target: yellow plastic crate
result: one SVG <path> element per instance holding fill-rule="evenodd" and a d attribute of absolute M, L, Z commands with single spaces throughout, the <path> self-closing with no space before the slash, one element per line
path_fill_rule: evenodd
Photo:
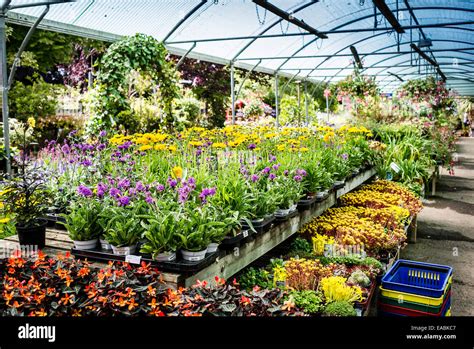
<path fill-rule="evenodd" d="M 446 288 L 442 297 L 436 298 L 429 297 L 418 295 L 411 294 L 402 292 L 389 290 L 385 289 L 380 285 L 381 295 L 384 297 L 391 298 L 397 300 L 401 298 L 405 301 L 422 304 L 432 306 L 438 306 L 442 305 L 447 293 L 451 286 L 452 282 L 452 275 L 449 280 Z"/>

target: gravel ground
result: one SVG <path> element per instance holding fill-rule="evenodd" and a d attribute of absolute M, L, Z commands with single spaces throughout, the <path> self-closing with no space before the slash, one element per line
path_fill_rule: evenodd
<path fill-rule="evenodd" d="M 427 199 L 424 203 L 425 207 L 418 217 L 418 238 L 416 244 L 409 244 L 402 252 L 402 258 L 434 263 L 449 265 L 454 268 L 452 292 L 452 316 L 474 316 L 474 138 L 461 138 L 458 144 L 458 163 L 455 167 L 455 176 L 450 176 L 444 168 L 441 172 L 441 177 L 438 183 L 436 195 Z"/>

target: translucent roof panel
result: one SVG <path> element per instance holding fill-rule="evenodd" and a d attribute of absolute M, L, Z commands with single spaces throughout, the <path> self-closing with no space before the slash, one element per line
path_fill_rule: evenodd
<path fill-rule="evenodd" d="M 413 0 L 405 1 L 387 0 L 386 4 L 405 30 L 404 34 L 397 34 L 383 15 L 377 10 L 374 17 L 374 3 L 368 0 L 269 0 L 268 2 L 315 29 L 326 34 L 328 38 L 323 39 L 265 9 L 249 0 L 82 0 L 72 2 L 65 0 L 50 0 L 52 4 L 40 27 L 83 36 L 113 40 L 140 32 L 164 41 L 170 52 L 181 55 L 193 48 L 188 56 L 223 64 L 233 63 L 239 67 L 251 69 L 258 63 L 256 70 L 314 80 L 337 81 L 352 73 L 354 68 L 350 47 L 354 46 L 362 60 L 365 74 L 374 75 L 385 89 L 394 89 L 402 82 L 391 74 L 397 74 L 405 80 L 428 74 L 436 74 L 436 69 L 411 49 L 410 44 L 420 45 L 426 54 L 437 62 L 449 85 L 462 87 L 463 93 L 474 95 L 474 63 L 474 0 Z M 7 17 L 10 22 L 29 25 L 43 12 L 44 6 L 25 7 L 49 0 L 12 0 Z M 431 46 L 423 48 L 423 39 L 431 39 Z"/>

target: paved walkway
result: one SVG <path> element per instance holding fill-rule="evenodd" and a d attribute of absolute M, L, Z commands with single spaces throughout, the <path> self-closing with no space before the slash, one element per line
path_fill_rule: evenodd
<path fill-rule="evenodd" d="M 455 176 L 450 176 L 444 168 L 441 172 L 441 178 L 438 183 L 436 195 L 427 199 L 424 203 L 425 207 L 418 217 L 418 238 L 416 244 L 409 244 L 402 252 L 402 258 L 434 263 L 449 265 L 454 268 L 454 273 L 452 291 L 452 316 L 474 316 L 474 138 L 461 138 L 458 143 L 458 163 L 455 167 Z"/>

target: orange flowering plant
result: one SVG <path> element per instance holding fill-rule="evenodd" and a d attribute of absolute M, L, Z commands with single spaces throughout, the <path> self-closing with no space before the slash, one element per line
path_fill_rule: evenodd
<path fill-rule="evenodd" d="M 88 262 L 75 259 L 68 254 L 49 258 L 41 252 L 36 260 L 13 257 L 7 259 L 0 259 L 0 274 L 4 276 L 0 286 L 0 316 L 167 316 L 187 316 L 218 315 L 222 316 L 291 315 L 296 311 L 283 310 L 284 291 L 255 289 L 250 291 L 241 291 L 236 283 L 228 284 L 222 279 L 216 277 L 215 285 L 209 285 L 203 281 L 190 288 L 169 289 L 161 279 L 161 275 L 156 268 L 151 267 L 143 262 L 140 266 L 133 266 L 127 263 L 110 263 L 104 268 L 94 268 Z"/>
<path fill-rule="evenodd" d="M 152 287 L 155 294 L 163 294 L 165 290 L 164 286 L 160 281 L 158 271 L 144 264 L 137 268 L 124 263 L 116 264 L 109 264 L 106 268 L 100 269 L 92 268 L 88 262 L 71 258 L 69 254 L 60 255 L 56 258 L 49 258 L 41 252 L 36 260 L 17 257 L 0 260 L 0 273 L 4 275 L 0 288 L 0 315 L 39 316 L 65 316 L 139 314 L 149 310 L 146 305 L 150 296 L 147 291 Z"/>

